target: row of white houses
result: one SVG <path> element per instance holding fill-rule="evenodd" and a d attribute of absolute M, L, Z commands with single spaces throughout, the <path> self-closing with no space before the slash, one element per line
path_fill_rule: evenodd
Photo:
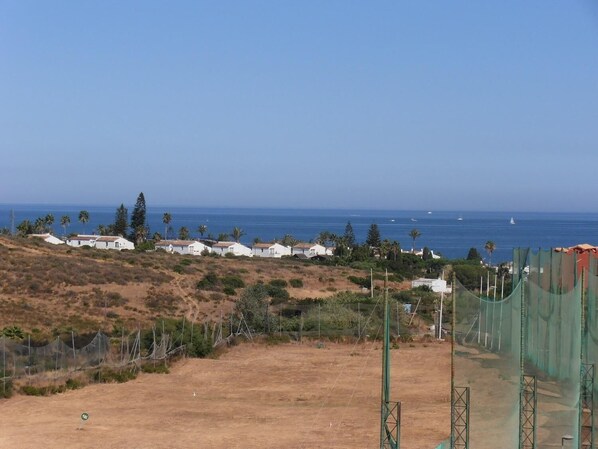
<path fill-rule="evenodd" d="M 274 258 L 280 258 L 284 256 L 298 256 L 306 258 L 329 255 L 333 255 L 333 248 L 327 248 L 321 245 L 314 243 L 300 243 L 292 247 L 282 245 L 278 243 L 256 243 L 251 248 L 237 242 L 227 241 L 216 242 L 211 247 L 195 240 L 162 240 L 155 244 L 156 249 L 162 249 L 168 252 L 173 253 L 199 255 L 206 252 L 213 253 L 223 256 L 230 254 L 237 256 Z"/>
<path fill-rule="evenodd" d="M 198 256 L 202 254 L 213 253 L 223 256 L 230 254 L 237 256 L 279 258 L 286 256 L 295 256 L 303 258 L 310 258 L 318 256 L 328 256 L 333 254 L 334 248 L 328 248 L 316 243 L 299 243 L 293 246 L 285 246 L 278 243 L 256 243 L 251 248 L 237 242 L 227 241 L 216 242 L 210 246 L 196 240 L 161 240 L 155 244 L 155 248 L 171 253 L 175 253 Z M 82 247 L 86 246 L 99 249 L 122 250 L 131 250 L 135 248 L 134 243 L 122 237 L 118 236 L 78 235 L 70 237 L 64 242 L 50 234 L 32 234 L 31 237 L 40 238 L 49 243 L 56 244 L 66 244 L 73 247 Z"/>

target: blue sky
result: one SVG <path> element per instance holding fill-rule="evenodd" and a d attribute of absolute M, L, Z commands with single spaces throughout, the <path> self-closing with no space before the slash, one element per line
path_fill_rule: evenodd
<path fill-rule="evenodd" d="M 149 205 L 194 206 L 465 210 L 596 211 L 598 186 L 598 8 L 593 0 L 552 1 L 448 2 L 390 1 L 386 2 L 316 1 L 39 2 L 2 0 L 0 10 L 0 203 L 45 203 L 105 205 L 132 203 L 142 190 Z"/>

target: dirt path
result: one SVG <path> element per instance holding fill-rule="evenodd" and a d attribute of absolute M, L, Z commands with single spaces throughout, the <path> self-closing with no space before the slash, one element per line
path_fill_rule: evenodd
<path fill-rule="evenodd" d="M 181 276 L 177 275 L 174 281 L 174 284 L 181 298 L 185 304 L 188 308 L 188 309 L 185 315 L 191 322 L 196 322 L 199 316 L 206 316 L 201 311 L 198 302 L 190 294 L 185 291 L 181 285 L 181 283 L 185 279 Z"/>
<path fill-rule="evenodd" d="M 137 380 L 124 384 L 95 385 L 47 398 L 17 396 L 7 401 L 0 401 L 0 447 L 31 448 L 155 448 L 265 449 L 369 448 L 378 446 L 379 430 L 380 351 L 378 343 L 357 346 L 329 344 L 319 349 L 312 344 L 291 344 L 272 347 L 246 344 L 234 348 L 218 360 L 187 359 L 174 367 L 169 375 L 141 375 Z M 450 351 L 449 344 L 407 345 L 392 352 L 393 372 L 392 397 L 401 400 L 403 409 L 402 446 L 411 449 L 431 449 L 448 434 L 450 422 Z M 83 430 L 76 430 L 81 412 L 89 412 L 90 418 Z"/>

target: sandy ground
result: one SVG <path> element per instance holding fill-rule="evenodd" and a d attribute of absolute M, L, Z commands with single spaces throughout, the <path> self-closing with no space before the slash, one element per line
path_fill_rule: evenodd
<path fill-rule="evenodd" d="M 216 360 L 187 359 L 177 363 L 168 375 L 144 374 L 125 384 L 92 385 L 82 389 L 44 398 L 17 396 L 0 402 L 0 447 L 25 448 L 212 448 L 217 449 L 278 448 L 371 448 L 379 445 L 380 344 L 355 345 L 326 343 L 323 348 L 305 343 L 270 346 L 245 344 L 234 348 Z M 416 343 L 392 351 L 392 397 L 402 401 L 401 447 L 411 449 L 431 449 L 450 433 L 450 344 Z M 77 430 L 82 412 L 88 412 L 90 417 L 81 430 Z"/>

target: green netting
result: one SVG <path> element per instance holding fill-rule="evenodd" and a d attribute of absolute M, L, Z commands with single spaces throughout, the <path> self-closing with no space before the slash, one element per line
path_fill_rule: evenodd
<path fill-rule="evenodd" d="M 490 298 L 481 298 L 468 291 L 459 283 L 455 281 L 454 292 L 454 311 L 455 317 L 453 366 L 454 374 L 453 383 L 455 387 L 470 387 L 469 433 L 470 447 L 481 449 L 518 448 L 519 422 L 520 349 L 521 341 L 521 284 L 519 284 L 509 296 L 501 300 L 494 301 Z"/>
<path fill-rule="evenodd" d="M 577 447 L 579 435 L 579 415 L 581 356 L 581 312 L 582 306 L 580 285 L 568 291 L 554 292 L 534 283 L 531 279 L 526 286 L 526 321 L 525 332 L 526 342 L 524 346 L 525 362 L 525 373 L 537 376 L 537 437 L 538 447 L 545 447 L 559 443 L 563 435 L 572 435 L 574 439 L 571 447 Z"/>
<path fill-rule="evenodd" d="M 593 372 L 594 370 L 593 397 L 593 410 L 586 410 L 585 413 L 592 412 L 593 416 L 598 416 L 598 383 L 596 373 L 598 366 L 598 259 L 594 257 L 589 258 L 589 268 L 586 277 L 587 292 L 585 297 L 586 301 L 586 306 L 585 315 L 586 321 L 583 345 L 583 362 L 588 365 L 594 365 Z M 593 428 L 595 445 L 598 438 L 598 420 L 594 419 Z"/>
<path fill-rule="evenodd" d="M 578 282 L 577 255 L 548 250 L 535 252 L 519 249 L 514 251 L 513 280 L 520 280 L 509 297 L 499 301 L 480 297 L 468 291 L 456 281 L 454 291 L 454 324 L 453 387 L 469 387 L 469 447 L 495 449 L 506 447 L 519 448 L 521 375 L 534 375 L 537 381 L 536 426 L 535 430 L 536 448 L 559 446 L 564 435 L 572 435 L 571 447 L 579 447 L 581 427 L 581 384 L 582 360 L 587 364 L 594 364 L 598 357 L 598 262 L 592 258 L 587 279 L 587 292 L 586 333 L 582 331 L 583 314 L 582 283 Z"/>
<path fill-rule="evenodd" d="M 325 301 L 321 303 L 280 304 L 271 307 L 264 328 L 269 333 L 280 333 L 288 335 L 295 339 L 306 338 L 331 338 L 350 337 L 376 339 L 380 339 L 382 335 L 382 327 L 384 316 L 384 310 L 377 300 L 373 302 L 353 303 L 334 301 Z M 401 303 L 393 300 L 389 304 L 390 310 L 389 323 L 391 335 L 395 337 L 406 334 L 408 330 L 406 326 L 407 320 L 407 315 Z"/>

